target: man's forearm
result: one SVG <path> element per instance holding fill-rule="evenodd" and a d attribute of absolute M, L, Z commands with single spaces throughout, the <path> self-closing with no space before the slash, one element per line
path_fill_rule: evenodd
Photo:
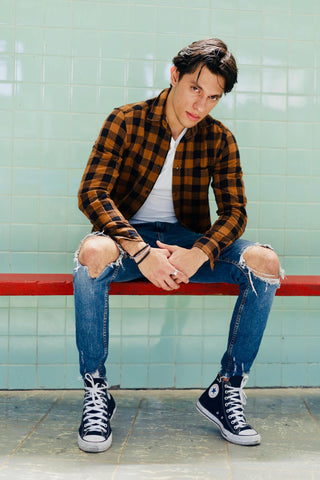
<path fill-rule="evenodd" d="M 119 239 L 118 242 L 125 251 L 132 257 L 144 247 L 147 245 L 146 242 L 142 241 L 135 241 L 123 239 Z"/>

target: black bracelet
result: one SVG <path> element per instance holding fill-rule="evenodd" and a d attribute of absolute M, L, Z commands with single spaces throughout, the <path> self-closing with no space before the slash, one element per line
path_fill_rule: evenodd
<path fill-rule="evenodd" d="M 144 257 L 137 262 L 136 261 L 136 265 L 139 265 L 150 253 L 150 248 L 147 253 L 146 253 Z"/>
<path fill-rule="evenodd" d="M 149 247 L 149 244 L 146 244 L 144 247 L 133 255 L 132 258 L 135 258 L 141 253 L 148 247 Z"/>

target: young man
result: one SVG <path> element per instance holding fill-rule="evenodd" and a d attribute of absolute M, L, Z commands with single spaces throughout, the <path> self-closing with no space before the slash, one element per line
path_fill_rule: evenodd
<path fill-rule="evenodd" d="M 117 108 L 107 118 L 93 149 L 84 174 L 79 192 L 79 207 L 93 224 L 93 233 L 83 240 L 77 253 L 74 280 L 77 346 L 79 350 L 80 370 L 85 382 L 85 394 L 82 420 L 79 431 L 78 446 L 86 452 L 104 451 L 112 445 L 110 422 L 115 411 L 115 403 L 107 388 L 105 363 L 108 352 L 108 288 L 111 281 L 125 281 L 144 277 L 158 287 L 168 291 L 178 289 L 181 282 L 223 282 L 239 284 L 240 292 L 231 321 L 227 349 L 222 358 L 221 369 L 214 381 L 198 400 L 197 410 L 219 427 L 224 438 L 231 442 L 242 445 L 260 444 L 260 435 L 247 423 L 243 412 L 244 398 L 243 388 L 252 364 L 257 354 L 279 279 L 280 266 L 277 256 L 271 248 L 240 239 L 246 225 L 246 201 L 236 140 L 228 129 L 208 115 L 224 94 L 231 91 L 237 80 L 236 62 L 224 43 L 216 38 L 195 42 L 178 53 L 171 69 L 171 86 L 154 99 Z M 217 219 L 211 226 L 208 195 L 211 184 L 217 204 Z"/>

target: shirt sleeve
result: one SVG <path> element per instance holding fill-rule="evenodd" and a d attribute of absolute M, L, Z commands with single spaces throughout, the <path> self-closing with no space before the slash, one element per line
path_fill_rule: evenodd
<path fill-rule="evenodd" d="M 208 231 L 193 245 L 200 248 L 208 255 L 212 270 L 214 267 L 214 263 L 218 258 L 222 250 L 226 248 L 242 235 L 245 229 L 247 221 L 246 205 L 247 201 L 246 199 L 243 181 L 243 175 L 240 163 L 240 158 L 236 140 L 230 131 L 223 136 L 221 144 L 220 154 L 215 164 L 212 182 L 212 186 L 218 208 L 217 211 L 218 218 Z"/>
<path fill-rule="evenodd" d="M 123 160 L 123 154 L 125 150 L 126 128 L 124 114 L 121 110 L 115 109 L 106 120 L 94 145 L 80 184 L 78 195 L 78 205 L 80 210 L 86 215 L 93 225 L 94 230 L 102 231 L 116 240 L 123 239 L 142 241 L 142 239 L 136 231 L 118 209 L 111 197 L 112 191 L 119 175 L 119 170 Z"/>

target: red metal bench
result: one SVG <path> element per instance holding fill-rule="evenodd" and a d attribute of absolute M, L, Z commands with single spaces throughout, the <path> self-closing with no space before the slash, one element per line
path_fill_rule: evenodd
<path fill-rule="evenodd" d="M 72 274 L 28 274 L 2 273 L 0 276 L 0 295 L 5 296 L 54 295 L 73 295 Z M 140 280 L 128 282 L 113 282 L 110 287 L 110 294 L 113 295 L 237 295 L 239 292 L 238 286 L 229 284 L 221 283 L 216 284 L 196 283 L 182 284 L 178 290 L 170 291 L 166 291 L 158 288 L 146 280 Z M 276 295 L 281 296 L 320 296 L 320 276 L 290 275 L 281 281 L 281 286 L 277 291 Z"/>

